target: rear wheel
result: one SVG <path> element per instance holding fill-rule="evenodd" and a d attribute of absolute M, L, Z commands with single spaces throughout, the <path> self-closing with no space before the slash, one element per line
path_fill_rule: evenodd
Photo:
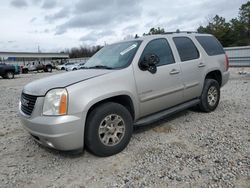
<path fill-rule="evenodd" d="M 13 79 L 14 77 L 14 73 L 10 71 L 8 72 L 6 72 L 5 77 L 5 78 L 9 79 Z"/>
<path fill-rule="evenodd" d="M 214 110 L 215 110 L 218 105 L 220 98 L 220 87 L 217 81 L 213 79 L 206 79 L 204 85 L 202 93 L 200 100 L 200 102 L 199 106 L 200 110 L 204 111 L 205 112 L 210 112 Z"/>
<path fill-rule="evenodd" d="M 87 119 L 86 127 L 85 132 L 85 144 L 88 150 L 94 154 L 98 156 L 102 156 L 103 157 L 113 155 L 118 153 L 122 151 L 126 147 L 129 142 L 132 135 L 133 129 L 133 123 L 131 115 L 129 111 L 123 106 L 119 104 L 110 102 L 108 103 L 102 104 L 91 111 Z"/>

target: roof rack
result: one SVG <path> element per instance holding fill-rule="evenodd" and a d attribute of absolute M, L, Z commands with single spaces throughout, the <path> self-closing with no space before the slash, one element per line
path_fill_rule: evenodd
<path fill-rule="evenodd" d="M 162 34 L 169 34 L 182 33 L 192 34 L 193 33 L 199 33 L 196 31 L 177 31 L 173 32 L 166 32 Z"/>

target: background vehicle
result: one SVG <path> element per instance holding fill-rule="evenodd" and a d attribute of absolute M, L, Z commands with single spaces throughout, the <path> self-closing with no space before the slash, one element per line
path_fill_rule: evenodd
<path fill-rule="evenodd" d="M 73 71 L 81 69 L 82 66 L 83 68 L 85 63 L 78 63 L 67 67 L 66 70 L 67 71 Z"/>
<path fill-rule="evenodd" d="M 75 63 L 73 62 L 69 62 L 61 65 L 58 65 L 56 68 L 59 70 L 66 70 L 67 67 L 75 65 Z"/>
<path fill-rule="evenodd" d="M 52 72 L 52 69 L 53 67 L 51 63 L 43 63 L 39 61 L 33 61 L 35 62 L 27 63 L 24 67 L 23 65 L 22 72 L 24 73 L 28 73 L 28 71 L 41 71 L 48 72 Z"/>
<path fill-rule="evenodd" d="M 140 126 L 154 122 L 187 108 L 197 106 L 201 111 L 210 112 L 216 109 L 220 99 L 220 89 L 229 80 L 228 59 L 220 43 L 211 35 L 191 33 L 173 33 L 165 35 L 153 35 L 109 45 L 104 47 L 89 59 L 82 70 L 58 75 L 32 82 L 24 87 L 19 110 L 24 127 L 32 134 L 36 141 L 46 146 L 62 150 L 71 150 L 85 147 L 91 152 L 99 156 L 110 156 L 123 150 L 129 142 L 133 131 L 133 126 Z"/>
<path fill-rule="evenodd" d="M 8 65 L 4 63 L 0 63 L 0 76 L 3 78 L 9 79 L 13 79 L 15 74 L 16 74 L 16 70 L 15 66 L 11 65 Z"/>

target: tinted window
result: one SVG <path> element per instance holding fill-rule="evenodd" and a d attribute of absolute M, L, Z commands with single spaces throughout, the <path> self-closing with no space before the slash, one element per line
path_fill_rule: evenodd
<path fill-rule="evenodd" d="M 181 61 L 186 61 L 199 58 L 199 53 L 196 47 L 190 38 L 184 37 L 174 37 L 173 39 L 179 54 Z"/>
<path fill-rule="evenodd" d="M 224 54 L 224 51 L 222 46 L 216 38 L 211 36 L 196 36 L 196 38 L 208 55 L 212 56 L 215 55 Z"/>
<path fill-rule="evenodd" d="M 175 61 L 173 56 L 172 51 L 166 39 L 157 39 L 150 41 L 145 48 L 142 54 L 141 58 L 142 58 L 146 55 L 148 54 L 152 54 L 152 53 L 157 55 L 158 56 L 160 60 L 159 64 L 156 65 L 158 66 L 165 65 L 174 63 Z M 141 61 L 143 59 L 139 60 Z"/>

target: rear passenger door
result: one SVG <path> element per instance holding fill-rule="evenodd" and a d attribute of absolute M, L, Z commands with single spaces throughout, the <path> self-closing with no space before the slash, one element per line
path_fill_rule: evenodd
<path fill-rule="evenodd" d="M 173 37 L 173 41 L 176 47 L 177 51 L 179 55 L 179 63 L 182 73 L 182 77 L 184 85 L 184 100 L 187 101 L 195 98 L 200 96 L 202 91 L 204 74 L 205 74 L 205 67 L 206 65 L 204 61 L 203 63 L 202 57 L 196 46 L 192 40 L 191 38 L 184 36 L 180 37 Z"/>

